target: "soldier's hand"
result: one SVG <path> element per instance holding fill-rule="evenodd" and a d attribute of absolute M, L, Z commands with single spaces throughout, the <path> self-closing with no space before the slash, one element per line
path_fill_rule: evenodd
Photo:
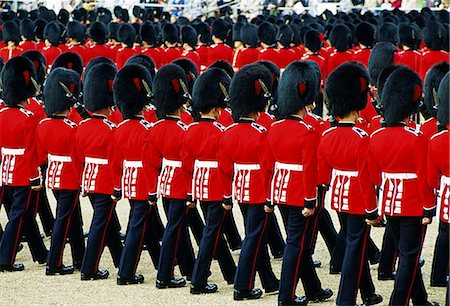
<path fill-rule="evenodd" d="M 191 202 L 192 201 L 187 201 L 186 204 L 187 207 L 191 208 L 195 208 L 196 205 L 195 201 Z"/>
<path fill-rule="evenodd" d="M 40 191 L 42 189 L 42 185 L 37 185 L 35 186 L 31 186 L 31 189 L 34 191 Z"/>
<path fill-rule="evenodd" d="M 264 211 L 267 213 L 271 213 L 275 210 L 274 209 L 273 207 L 270 207 L 266 205 L 264 207 Z"/>
<path fill-rule="evenodd" d="M 155 206 L 156 205 L 156 201 L 149 201 L 150 206 Z"/>
<path fill-rule="evenodd" d="M 302 211 L 303 216 L 305 217 L 309 217 L 313 215 L 314 215 L 315 209 L 316 208 L 308 208 L 304 207 Z"/>
<path fill-rule="evenodd" d="M 370 226 L 374 226 L 374 227 L 378 226 L 380 222 L 378 218 L 372 220 L 366 219 L 365 220 L 366 224 Z"/>
<path fill-rule="evenodd" d="M 425 216 L 422 220 L 422 224 L 425 225 L 431 224 L 432 222 L 432 218 L 426 217 Z"/>
<path fill-rule="evenodd" d="M 111 195 L 111 197 L 114 202 L 118 202 L 122 197 L 122 193 L 121 190 L 119 190 L 115 189 L 113 193 L 113 195 Z"/>
<path fill-rule="evenodd" d="M 233 205 L 230 205 L 222 204 L 222 207 L 226 210 L 228 211 L 232 209 L 233 207 Z"/>

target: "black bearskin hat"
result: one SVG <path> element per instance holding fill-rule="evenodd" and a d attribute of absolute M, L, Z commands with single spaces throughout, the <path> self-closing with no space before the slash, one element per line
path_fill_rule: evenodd
<path fill-rule="evenodd" d="M 271 73 L 272 78 L 271 79 L 271 87 L 272 102 L 276 104 L 278 85 L 278 84 L 280 76 L 280 70 L 277 65 L 270 61 L 259 61 L 255 63 L 262 65 L 268 69 Z"/>
<path fill-rule="evenodd" d="M 316 52 L 320 51 L 321 47 L 321 41 L 320 34 L 318 31 L 314 30 L 309 30 L 305 33 L 304 38 L 304 43 L 305 47 L 309 49 L 312 52 Z"/>
<path fill-rule="evenodd" d="M 28 59 L 22 56 L 12 57 L 9 61 L 7 61 L 2 70 L 1 76 L 2 98 L 7 106 L 13 106 L 35 95 L 37 90 L 36 77 L 36 72 L 32 62 Z"/>
<path fill-rule="evenodd" d="M 407 67 L 401 67 L 392 73 L 387 80 L 382 94 L 381 99 L 383 106 L 383 114 L 387 127 L 401 121 L 414 113 L 418 111 L 422 95 L 422 81 L 418 75 Z"/>
<path fill-rule="evenodd" d="M 163 26 L 162 31 L 163 40 L 166 42 L 173 43 L 177 43 L 179 40 L 179 36 L 178 29 L 175 25 L 168 23 L 167 24 Z"/>
<path fill-rule="evenodd" d="M 240 23 L 237 23 L 233 25 L 232 30 L 232 40 L 233 42 L 237 41 L 241 41 L 241 30 L 244 24 Z"/>
<path fill-rule="evenodd" d="M 377 92 L 379 97 L 381 97 L 385 85 L 387 80 L 392 73 L 397 69 L 402 67 L 404 66 L 393 64 L 391 64 L 384 67 L 379 74 L 376 85 L 377 87 Z"/>
<path fill-rule="evenodd" d="M 272 79 L 270 71 L 264 66 L 260 64 L 254 63 L 255 64 L 244 65 L 235 75 L 232 80 L 230 87 L 230 106 L 232 110 L 232 115 L 234 120 L 237 120 L 241 117 L 246 116 L 254 112 L 264 112 L 267 105 L 271 88 Z M 269 91 L 269 96 L 264 90 L 264 85 Z"/>
<path fill-rule="evenodd" d="M 225 108 L 227 103 L 228 93 L 231 80 L 224 70 L 217 68 L 210 68 L 198 78 L 194 85 L 191 105 L 195 113 L 208 113 L 212 108 L 217 107 Z"/>
<path fill-rule="evenodd" d="M 83 62 L 79 54 L 78 53 L 70 52 L 64 52 L 57 57 L 53 63 L 52 66 L 51 70 L 53 70 L 59 67 L 61 67 L 76 71 L 81 77 L 83 70 Z"/>
<path fill-rule="evenodd" d="M 366 22 L 361 22 L 363 23 L 358 24 L 355 29 L 355 38 L 357 42 L 363 45 L 368 47 L 372 47 L 375 41 L 375 29 L 371 24 Z"/>
<path fill-rule="evenodd" d="M 351 42 L 352 38 L 351 31 L 346 25 L 342 24 L 337 24 L 339 25 L 334 26 L 330 33 L 330 35 L 329 39 L 333 47 L 335 47 L 338 52 L 343 52 L 347 50 L 351 47 Z"/>
<path fill-rule="evenodd" d="M 173 64 L 166 64 L 156 74 L 153 85 L 154 93 L 154 104 L 156 108 L 157 117 L 162 118 L 169 114 L 173 113 L 179 109 L 186 101 L 188 93 L 185 93 L 183 89 L 182 83 L 186 84 L 186 74 L 180 66 Z"/>
<path fill-rule="evenodd" d="M 65 9 L 61 9 L 58 14 L 57 16 L 57 20 L 64 25 L 66 25 L 68 22 L 70 17 L 70 13 Z"/>
<path fill-rule="evenodd" d="M 437 117 L 438 121 L 441 125 L 445 126 L 449 125 L 449 77 L 450 73 L 447 73 L 442 79 L 438 89 L 439 107 L 438 105 Z"/>
<path fill-rule="evenodd" d="M 13 41 L 16 45 L 21 41 L 20 37 L 19 28 L 18 24 L 14 21 L 8 21 L 3 24 L 2 33 L 3 40 L 7 45 L 9 41 Z"/>
<path fill-rule="evenodd" d="M 234 75 L 234 70 L 230 63 L 228 61 L 224 60 L 218 60 L 210 65 L 209 68 L 219 68 L 225 71 L 230 78 L 232 78 Z"/>
<path fill-rule="evenodd" d="M 189 26 L 183 26 L 181 30 L 181 40 L 183 44 L 185 43 L 189 45 L 190 47 L 195 48 L 197 44 L 197 33 L 195 29 L 191 26 L 187 25 Z"/>
<path fill-rule="evenodd" d="M 224 40 L 226 40 L 231 30 L 231 27 L 229 23 L 223 19 L 217 19 L 213 22 L 212 27 L 212 35 L 219 39 Z"/>
<path fill-rule="evenodd" d="M 29 50 L 23 53 L 22 52 L 22 56 L 28 58 L 33 64 L 35 68 L 37 76 L 36 80 L 38 84 L 42 86 L 45 80 L 47 69 L 46 63 L 46 59 L 42 53 L 36 50 Z"/>
<path fill-rule="evenodd" d="M 106 63 L 100 63 L 91 68 L 85 76 L 83 86 L 83 101 L 87 109 L 92 112 L 105 108 L 114 106 L 113 91 L 113 81 L 117 72 L 116 66 Z"/>
<path fill-rule="evenodd" d="M 62 33 L 61 27 L 55 22 L 50 22 L 45 26 L 43 36 L 44 39 L 49 41 L 51 45 L 55 46 L 59 46 Z"/>
<path fill-rule="evenodd" d="M 355 62 L 346 62 L 335 69 L 328 77 L 324 90 L 324 94 L 328 98 L 330 114 L 336 117 L 343 117 L 347 115 L 352 111 L 361 111 L 366 107 L 369 81 L 369 77 L 366 69 L 362 64 Z"/>
<path fill-rule="evenodd" d="M 129 58 L 124 65 L 137 64 L 141 65 L 145 67 L 149 73 L 153 81 L 156 71 L 155 72 L 156 67 L 155 64 L 152 59 L 148 56 L 143 54 L 137 54 Z"/>
<path fill-rule="evenodd" d="M 429 49 L 434 50 L 439 50 L 443 49 L 444 41 L 444 36 L 449 34 L 446 33 L 446 32 L 444 27 L 440 23 L 436 22 L 430 22 L 424 27 L 423 32 L 423 39 L 424 43 Z"/>
<path fill-rule="evenodd" d="M 205 44 L 209 44 L 211 41 L 211 34 L 210 29 L 208 24 L 204 22 L 202 22 L 198 24 L 197 23 L 196 28 L 197 32 L 199 36 L 199 41 Z"/>
<path fill-rule="evenodd" d="M 125 65 L 116 75 L 113 86 L 114 99 L 124 119 L 128 119 L 138 114 L 147 104 L 151 93 L 147 92 L 146 86 L 151 90 L 152 82 L 149 72 L 141 65 Z"/>
<path fill-rule="evenodd" d="M 301 109 L 305 108 L 306 106 L 314 103 L 319 95 L 320 83 L 321 81 L 320 76 L 317 72 L 317 68 L 315 62 L 309 61 L 294 61 L 287 66 L 280 80 L 278 87 L 278 96 L 277 103 L 279 112 L 282 117 L 297 113 Z"/>
<path fill-rule="evenodd" d="M 68 38 L 71 38 L 76 39 L 79 41 L 80 41 L 84 40 L 85 36 L 86 29 L 84 25 L 77 21 L 72 21 L 67 24 L 67 34 Z"/>
<path fill-rule="evenodd" d="M 129 48 L 132 48 L 134 44 L 136 36 L 136 32 L 133 26 L 129 24 L 122 24 L 119 29 L 118 32 L 118 41 L 124 44 Z"/>
<path fill-rule="evenodd" d="M 147 42 L 150 46 L 156 45 L 157 35 L 157 34 L 153 25 L 149 22 L 145 22 L 141 27 L 140 32 L 141 40 Z"/>
<path fill-rule="evenodd" d="M 174 60 L 172 63 L 177 65 L 181 67 L 184 71 L 186 76 L 187 84 L 190 93 L 192 93 L 193 86 L 198 75 L 198 71 L 197 67 L 190 59 L 184 58 L 179 58 L 181 59 Z"/>
<path fill-rule="evenodd" d="M 424 82 L 424 102 L 426 106 L 427 111 L 431 116 L 436 117 L 436 105 L 439 104 L 437 100 L 437 95 L 438 89 L 443 78 L 450 70 L 450 66 L 448 62 L 442 62 L 437 64 L 430 68 L 426 74 Z"/>
<path fill-rule="evenodd" d="M 27 19 L 23 19 L 20 24 L 20 35 L 24 37 L 25 39 L 30 40 L 34 40 L 35 38 L 34 27 L 34 23 L 31 19 L 25 18 Z"/>
<path fill-rule="evenodd" d="M 398 38 L 398 29 L 396 25 L 394 23 L 386 22 L 379 28 L 378 33 L 378 41 L 381 42 L 389 42 L 395 45 L 397 44 Z"/>
<path fill-rule="evenodd" d="M 116 22 L 110 22 L 108 25 L 108 35 L 110 39 L 118 41 L 118 31 L 120 27 L 120 24 Z"/>
<path fill-rule="evenodd" d="M 285 48 L 290 48 L 291 43 L 293 40 L 293 33 L 292 28 L 288 25 L 285 24 L 280 27 L 278 35 L 278 40 L 281 45 Z"/>
<path fill-rule="evenodd" d="M 406 24 L 408 25 L 404 25 L 400 26 L 399 31 L 399 41 L 401 45 L 411 47 L 409 48 L 416 49 L 417 45 L 418 45 L 418 41 L 420 41 L 420 33 L 418 29 L 414 26 L 411 24 Z"/>
<path fill-rule="evenodd" d="M 44 97 L 44 109 L 48 116 L 51 116 L 52 114 L 64 112 L 70 109 L 74 105 L 74 101 L 68 96 L 61 83 L 76 97 L 79 97 L 80 83 L 80 75 L 72 70 L 60 67 L 51 71 L 44 85 L 43 93 Z"/>
<path fill-rule="evenodd" d="M 258 28 L 258 36 L 260 41 L 265 44 L 271 46 L 275 44 L 276 42 L 276 29 L 274 25 L 268 22 L 263 22 Z"/>
<path fill-rule="evenodd" d="M 38 19 L 34 21 L 34 31 L 36 38 L 38 38 L 42 40 L 44 39 L 44 30 L 47 24 L 47 21 L 43 19 Z"/>
<path fill-rule="evenodd" d="M 106 63 L 115 66 L 115 63 L 110 59 L 105 57 L 99 56 L 95 58 L 91 60 L 90 60 L 86 67 L 84 71 L 84 75 L 87 75 L 92 68 L 96 65 L 102 63 Z"/>
<path fill-rule="evenodd" d="M 107 40 L 107 29 L 104 23 L 100 22 L 96 22 L 92 23 L 89 28 L 89 35 L 92 40 L 98 44 L 105 44 Z"/>
<path fill-rule="evenodd" d="M 240 32 L 240 38 L 242 42 L 242 43 L 246 45 L 246 47 L 254 48 L 258 47 L 258 27 L 252 24 L 244 24 L 241 29 Z"/>
<path fill-rule="evenodd" d="M 370 82 L 373 86 L 377 84 L 378 77 L 380 73 L 384 67 L 393 63 L 395 58 L 395 53 L 397 52 L 397 48 L 392 44 L 388 42 L 380 42 L 375 45 L 371 53 L 369 58 L 368 67 L 370 78 Z"/>

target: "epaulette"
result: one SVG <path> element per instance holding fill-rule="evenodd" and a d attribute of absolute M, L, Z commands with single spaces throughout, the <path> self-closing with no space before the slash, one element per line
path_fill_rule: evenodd
<path fill-rule="evenodd" d="M 311 112 L 308 112 L 308 115 L 315 119 L 317 121 L 322 121 L 323 119 L 319 116 Z"/>
<path fill-rule="evenodd" d="M 409 132 L 417 136 L 418 136 L 423 133 L 421 133 L 421 132 L 407 126 L 405 126 L 404 129 Z"/>
<path fill-rule="evenodd" d="M 437 137 L 438 137 L 443 134 L 448 133 L 448 130 L 444 130 L 440 132 L 433 135 L 430 139 L 431 140 Z"/>
<path fill-rule="evenodd" d="M 77 124 L 73 122 L 66 118 L 62 121 L 68 125 L 73 128 L 77 127 Z"/>
<path fill-rule="evenodd" d="M 308 124 L 303 121 L 299 121 L 299 123 L 305 126 L 308 130 L 312 130 L 314 128 L 312 126 Z"/>
<path fill-rule="evenodd" d="M 188 126 L 180 120 L 178 122 L 177 120 L 177 125 L 181 127 L 182 129 L 186 131 Z"/>
<path fill-rule="evenodd" d="M 0 113 L 10 108 L 6 107 L 1 109 L 0 108 Z"/>
<path fill-rule="evenodd" d="M 338 127 L 335 126 L 333 127 L 331 127 L 323 132 L 322 135 L 323 136 L 332 131 L 336 129 Z"/>
<path fill-rule="evenodd" d="M 34 113 L 30 111 L 23 108 L 19 108 L 21 112 L 25 114 L 26 116 L 30 117 L 34 115 Z"/>
<path fill-rule="evenodd" d="M 387 129 L 384 127 L 382 127 L 378 129 L 373 132 L 370 136 L 372 139 L 373 136 L 381 131 Z"/>
<path fill-rule="evenodd" d="M 352 130 L 356 132 L 361 138 L 369 136 L 368 135 L 368 133 L 362 129 L 357 127 L 353 127 Z"/>
<path fill-rule="evenodd" d="M 104 119 L 103 122 L 109 127 L 111 128 L 109 129 L 113 129 L 117 127 L 116 124 L 115 124 L 107 119 Z"/>
<path fill-rule="evenodd" d="M 143 126 L 148 130 L 152 127 L 151 123 L 150 123 L 144 119 L 143 119 L 139 121 L 142 126 Z"/>
<path fill-rule="evenodd" d="M 214 120 L 213 125 L 223 132 L 226 129 L 225 126 L 215 121 Z"/>
<path fill-rule="evenodd" d="M 257 123 L 251 123 L 251 126 L 257 130 L 261 133 L 267 131 L 267 129 L 261 125 Z"/>

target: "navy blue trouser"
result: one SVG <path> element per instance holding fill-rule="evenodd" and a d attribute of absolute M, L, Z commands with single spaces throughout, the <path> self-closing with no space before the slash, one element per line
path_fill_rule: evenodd
<path fill-rule="evenodd" d="M 85 240 L 83 228 L 83 223 L 82 219 L 81 208 L 79 200 L 78 199 L 75 209 L 73 213 L 71 222 L 71 226 L 69 230 L 68 237 L 71 248 L 72 257 L 74 265 L 80 270 L 82 263 L 85 251 Z"/>
<path fill-rule="evenodd" d="M 380 262 L 378 268 L 378 272 L 387 274 L 391 273 L 395 271 L 395 266 L 397 259 L 397 250 L 395 246 L 394 236 L 392 232 L 392 228 L 386 226 L 383 238 L 382 245 Z"/>
<path fill-rule="evenodd" d="M 8 222 L 6 226 L 0 242 L 0 265 L 10 265 L 14 263 L 16 255 L 16 251 L 22 234 L 26 237 L 34 261 L 46 259 L 47 254 L 47 250 L 40 235 L 38 227 L 35 218 L 38 192 L 33 192 L 29 186 L 17 187 L 12 187 L 4 186 L 1 190 L 1 197 L 0 201 L 5 204 L 8 216 Z"/>
<path fill-rule="evenodd" d="M 74 232 L 70 229 L 77 225 L 77 223 L 73 221 L 78 217 L 74 213 L 79 205 L 79 192 L 71 190 L 59 190 L 57 191 L 53 191 L 56 199 L 56 217 L 52 232 L 50 249 L 48 254 L 47 265 L 53 269 L 57 269 L 61 267 L 63 259 L 63 255 L 66 241 L 69 234 Z M 72 253 L 74 252 L 72 246 Z"/>
<path fill-rule="evenodd" d="M 47 195 L 45 183 L 45 180 L 44 180 L 42 188 L 39 192 L 38 207 L 38 212 L 44 232 L 46 236 L 51 236 L 51 233 L 54 225 L 55 219 L 51 210 L 49 202 Z M 47 167 L 47 165 L 44 165 L 40 167 L 41 169 L 41 173 L 46 173 Z"/>
<path fill-rule="evenodd" d="M 191 277 L 195 261 L 194 254 L 187 230 L 187 223 L 190 211 L 190 209 L 186 205 L 186 200 L 172 199 L 165 198 L 163 201 L 168 220 L 163 237 L 159 262 L 158 267 L 157 279 L 163 281 L 168 281 L 172 279 L 175 262 L 176 260 L 180 267 L 182 274 Z"/>
<path fill-rule="evenodd" d="M 449 272 L 449 232 L 450 224 L 445 222 L 440 221 L 439 226 L 439 232 L 436 241 L 433 260 L 431 275 L 431 283 L 446 283 Z"/>
<path fill-rule="evenodd" d="M 369 240 L 370 227 L 366 224 L 364 215 L 356 215 L 344 213 L 339 213 L 341 224 L 341 229 L 345 238 L 345 254 L 343 258 L 342 270 L 338 294 L 336 304 L 344 306 L 356 304 L 358 289 L 360 290 L 362 300 L 364 301 L 375 294 L 375 288 L 371 278 L 369 265 L 367 255 L 367 251 Z"/>
<path fill-rule="evenodd" d="M 156 271 L 158 268 L 159 259 L 160 253 L 160 240 L 158 230 L 159 225 L 154 223 L 161 221 L 159 215 L 157 215 L 158 210 L 156 206 L 151 209 L 149 217 L 148 222 L 144 236 L 144 243 L 150 256 L 155 269 Z"/>
<path fill-rule="evenodd" d="M 241 246 L 242 240 L 237 227 L 234 216 L 232 211 L 230 211 L 224 226 L 224 234 L 227 240 L 228 244 L 231 249 L 236 249 Z"/>
<path fill-rule="evenodd" d="M 234 261 L 223 237 L 223 228 L 229 214 L 222 206 L 222 201 L 215 202 L 201 202 L 200 204 L 205 213 L 206 224 L 203 231 L 202 239 L 200 243 L 199 251 L 195 263 L 193 271 L 191 284 L 196 287 L 202 287 L 206 285 L 212 259 L 216 255 L 220 264 L 225 280 L 232 283 L 236 268 Z M 222 268 L 225 268 L 225 272 Z"/>
<path fill-rule="evenodd" d="M 284 251 L 279 292 L 278 300 L 285 302 L 294 300 L 298 280 L 301 279 L 305 292 L 306 296 L 312 298 L 321 288 L 321 284 L 313 265 L 310 246 L 313 235 L 313 219 L 309 218 L 305 218 L 302 214 L 302 207 L 286 205 L 280 206 L 287 212 L 286 227 L 287 233 L 286 246 Z"/>
<path fill-rule="evenodd" d="M 120 261 L 118 275 L 124 279 L 133 279 L 139 262 L 149 216 L 151 209 L 155 209 L 145 200 L 129 200 L 131 207 L 131 217 L 130 215 L 126 238 Z"/>
<path fill-rule="evenodd" d="M 115 208 L 115 202 L 112 200 L 110 195 L 102 194 L 90 194 L 89 198 L 94 210 L 93 216 L 89 232 L 87 244 L 81 269 L 81 272 L 87 275 L 95 274 L 99 269 L 99 263 L 106 241 L 109 240 L 109 246 L 113 259 L 120 256 L 122 249 L 119 232 L 111 233 L 108 238 L 108 232 L 110 229 L 111 222 Z M 116 241 L 112 241 L 112 236 L 115 236 Z"/>
<path fill-rule="evenodd" d="M 427 301 L 427 294 L 425 289 L 419 264 L 420 255 L 425 234 L 425 228 L 422 224 L 422 217 L 387 217 L 388 222 L 387 226 L 391 228 L 399 255 L 399 260 L 397 272 L 395 279 L 394 288 L 391 296 L 389 305 L 408 305 L 411 298 L 414 305 L 425 305 Z"/>
<path fill-rule="evenodd" d="M 252 290 L 254 287 L 254 283 L 256 271 L 258 271 L 263 288 L 269 287 L 277 282 L 276 276 L 273 274 L 267 247 L 267 234 L 266 230 L 269 218 L 269 214 L 265 213 L 264 208 L 264 204 L 240 204 L 244 211 L 245 229 L 245 237 L 242 246 L 235 277 L 234 288 L 240 290 Z"/>

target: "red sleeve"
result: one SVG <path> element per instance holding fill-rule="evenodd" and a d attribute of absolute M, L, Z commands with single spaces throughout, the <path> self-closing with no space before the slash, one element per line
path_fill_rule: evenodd
<path fill-rule="evenodd" d="M 415 147 L 412 153 L 413 154 L 416 171 L 418 178 L 418 183 L 420 194 L 421 194 L 424 211 L 430 211 L 434 213 L 436 207 L 436 203 L 434 197 L 433 191 L 428 182 L 427 167 L 428 139 L 421 133 L 417 138 L 415 143 Z"/>
<path fill-rule="evenodd" d="M 147 183 L 149 195 L 153 196 L 157 196 L 158 182 L 158 178 L 160 169 L 162 165 L 162 156 L 156 145 L 156 141 L 154 133 L 152 133 L 151 129 L 146 137 L 145 142 L 143 153 L 143 161 L 144 171 Z"/>
<path fill-rule="evenodd" d="M 358 181 L 364 198 L 365 204 L 365 210 L 367 214 L 374 214 L 378 209 L 376 198 L 376 194 L 374 186 L 370 182 L 368 167 L 368 159 L 369 137 L 365 137 L 361 139 L 359 144 L 357 156 Z"/>
<path fill-rule="evenodd" d="M 303 179 L 304 201 L 305 202 L 304 206 L 310 208 L 314 207 L 317 196 L 317 189 L 316 191 L 318 175 L 317 173 L 318 165 L 318 141 L 319 143 L 318 135 L 311 129 L 304 140 L 302 147 L 302 151 Z"/>
<path fill-rule="evenodd" d="M 381 186 L 382 181 L 381 174 L 381 170 L 378 164 L 377 163 L 373 139 L 372 137 L 369 141 L 368 156 L 368 160 L 367 162 L 369 174 L 369 178 L 371 183 L 376 186 Z"/>
<path fill-rule="evenodd" d="M 433 149 L 434 145 L 433 144 L 433 140 L 431 140 L 429 144 L 428 157 L 427 155 L 428 161 L 428 182 L 431 187 L 437 189 L 440 187 L 440 180 L 441 172 L 437 166 L 436 163 L 436 158 L 437 154 L 433 154 Z"/>
<path fill-rule="evenodd" d="M 232 182 L 234 171 L 234 164 L 230 157 L 230 155 L 227 151 L 227 143 L 223 134 L 220 141 L 220 148 L 218 152 L 219 168 L 223 193 L 224 198 L 228 199 L 232 199 Z"/>
<path fill-rule="evenodd" d="M 324 138 L 322 135 L 318 148 L 317 160 L 318 166 L 318 172 L 317 185 L 329 185 L 331 181 L 332 169 L 330 165 L 328 163 L 325 156 L 325 151 L 326 153 L 327 149 Z"/>
<path fill-rule="evenodd" d="M 25 154 L 24 158 L 27 162 L 29 168 L 30 178 L 29 176 L 30 183 L 35 184 L 36 181 L 41 178 L 39 168 L 39 160 L 37 150 L 36 137 L 36 133 L 37 123 L 35 118 L 32 117 L 25 121 L 23 132 L 23 136 L 25 147 Z"/>

